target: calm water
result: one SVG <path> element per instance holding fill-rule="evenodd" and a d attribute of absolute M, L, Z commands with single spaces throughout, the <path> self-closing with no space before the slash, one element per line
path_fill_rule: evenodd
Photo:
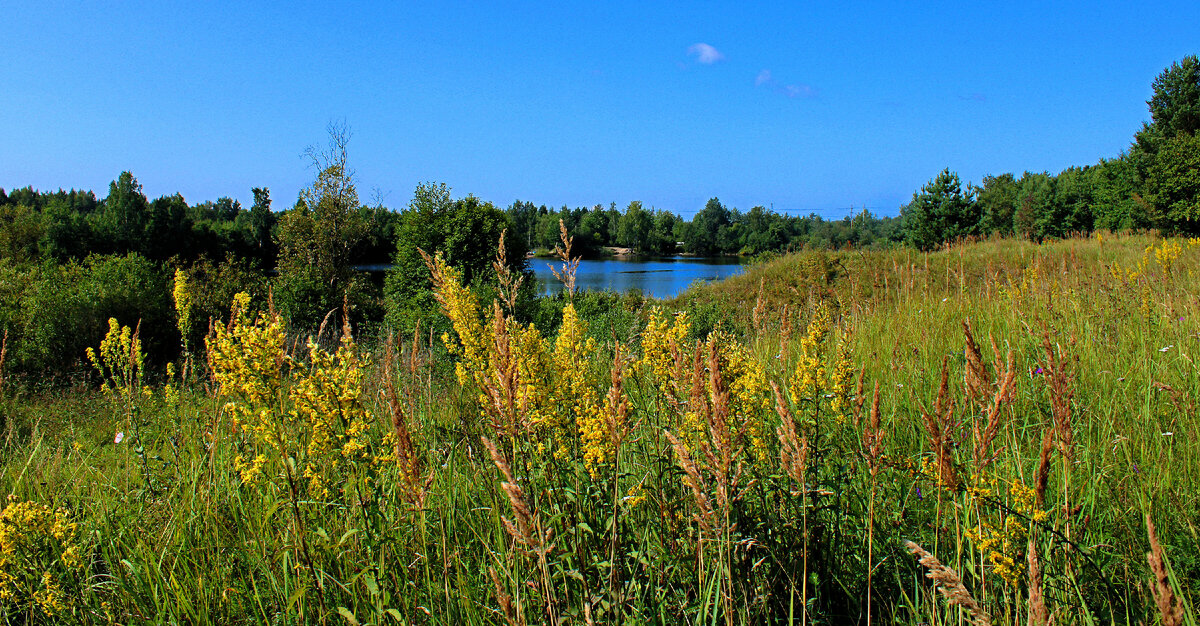
<path fill-rule="evenodd" d="M 741 273 L 744 269 L 738 258 L 650 257 L 628 257 L 616 259 L 584 260 L 580 262 L 576 276 L 576 290 L 607 290 L 622 293 L 634 289 L 640 290 L 643 294 L 662 299 L 674 297 L 697 281 L 715 281 Z M 562 292 L 563 286 L 554 276 L 549 266 L 553 260 L 544 258 L 534 258 L 529 261 L 544 295 Z M 554 265 L 561 268 L 561 261 Z"/>

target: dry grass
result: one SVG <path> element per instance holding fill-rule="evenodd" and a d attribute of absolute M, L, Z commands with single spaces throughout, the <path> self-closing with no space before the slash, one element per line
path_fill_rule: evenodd
<path fill-rule="evenodd" d="M 904 545 L 912 554 L 918 557 L 918 561 L 927 571 L 927 577 L 934 581 L 935 586 L 949 604 L 962 607 L 968 611 L 971 619 L 971 623 L 977 626 L 990 626 L 992 622 L 990 617 L 983 608 L 972 596 L 963 584 L 961 577 L 955 570 L 943 564 L 933 555 L 914 542 L 905 540 Z"/>
<path fill-rule="evenodd" d="M 1159 542 L 1153 521 L 1148 513 L 1146 519 L 1146 530 L 1151 549 L 1147 554 L 1147 558 L 1153 577 L 1152 593 L 1163 626 L 1183 626 L 1184 615 L 1182 603 L 1176 595 L 1171 585 L 1163 550 Z"/>

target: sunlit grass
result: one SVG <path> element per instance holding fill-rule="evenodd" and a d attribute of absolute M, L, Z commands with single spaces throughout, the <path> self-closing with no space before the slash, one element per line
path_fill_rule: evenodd
<path fill-rule="evenodd" d="M 1200 580 L 1200 456 L 1196 357 L 1200 357 L 1200 244 L 1108 235 L 1057 242 L 985 241 L 925 255 L 910 250 L 800 253 L 750 268 L 744 275 L 693 290 L 657 312 L 638 311 L 643 330 L 619 348 L 569 314 L 562 335 L 546 337 L 457 288 L 452 272 L 437 281 L 457 332 L 446 336 L 457 360 L 426 340 L 393 340 L 372 351 L 344 342 L 355 356 L 269 341 L 208 372 L 117 394 L 80 389 L 0 386 L 4 420 L 0 491 L 68 514 L 85 549 L 86 577 L 66 577 L 63 538 L 45 537 L 41 570 L 3 570 L 32 590 L 50 573 L 71 599 L 53 612 L 27 595 L 0 596 L 8 621 L 16 623 L 867 623 L 953 623 L 986 613 L 992 623 L 1027 623 L 1040 607 L 1058 623 L 1153 623 L 1160 618 L 1145 519 L 1152 517 L 1166 557 L 1168 586 L 1194 624 L 1195 581 Z M 902 541 L 917 543 L 961 579 L 958 605 L 946 602 Z M 972 366 L 962 324 L 968 320 L 981 359 Z M 1014 370 L 1011 394 L 1000 393 L 1010 351 Z M 252 371 L 273 378 L 279 386 L 249 386 Z M 968 370 L 987 383 L 972 391 Z"/>

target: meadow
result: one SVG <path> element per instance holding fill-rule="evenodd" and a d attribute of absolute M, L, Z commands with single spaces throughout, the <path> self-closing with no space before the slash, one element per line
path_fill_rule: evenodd
<path fill-rule="evenodd" d="M 0 609 L 8 623 L 355 624 L 767 624 L 1197 624 L 1200 572 L 1200 376 L 1200 240 L 1099 233 L 1043 243 L 1005 239 L 959 244 L 939 250 L 809 251 L 763 262 L 721 283 L 697 286 L 670 302 L 572 295 L 542 302 L 562 317 L 553 335 L 513 317 L 519 278 L 498 261 L 499 290 L 482 302 L 441 259 L 428 259 L 439 304 L 453 331 L 364 338 L 351 327 L 323 327 L 314 337 L 290 335 L 268 299 L 238 295 L 229 319 L 212 321 L 206 341 L 163 370 L 146 366 L 136 320 L 113 320 L 108 335 L 89 339 L 95 376 L 51 387 L 0 375 L 0 493 Z M 187 281 L 179 278 L 172 293 L 182 337 L 209 321 L 192 319 Z"/>

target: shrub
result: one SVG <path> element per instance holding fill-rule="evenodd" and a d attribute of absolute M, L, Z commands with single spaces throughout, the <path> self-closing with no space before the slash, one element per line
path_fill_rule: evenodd
<path fill-rule="evenodd" d="M 0 324 L 10 329 L 11 362 L 14 370 L 25 373 L 46 372 L 60 373 L 78 371 L 87 347 L 106 332 L 111 317 L 128 326 L 140 324 L 146 353 L 152 361 L 162 362 L 177 353 L 179 343 L 167 276 L 161 265 L 132 253 L 124 256 L 92 255 L 81 263 L 72 262 L 61 266 L 49 264 L 0 271 L 0 290 L 5 296 L 5 305 L 0 308 Z"/>

